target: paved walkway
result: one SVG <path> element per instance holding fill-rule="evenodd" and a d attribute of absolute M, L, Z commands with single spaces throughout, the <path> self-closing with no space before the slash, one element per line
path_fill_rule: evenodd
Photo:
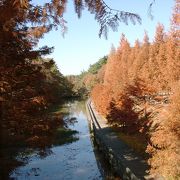
<path fill-rule="evenodd" d="M 89 117 L 91 124 L 92 127 L 94 131 L 95 137 L 104 148 L 105 149 L 102 148 L 103 151 L 107 151 L 109 155 L 110 160 L 112 164 L 115 168 L 117 172 L 122 178 L 123 179 L 149 179 L 147 175 L 148 166 L 144 159 L 143 159 L 127 145 L 118 138 L 116 134 L 112 129 L 107 123 L 107 120 L 100 115 L 95 109 L 91 101 L 89 99 L 87 103 L 87 108 L 89 112 Z"/>

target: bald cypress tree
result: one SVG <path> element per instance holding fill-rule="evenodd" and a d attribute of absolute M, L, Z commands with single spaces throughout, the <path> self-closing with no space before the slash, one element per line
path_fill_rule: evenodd
<path fill-rule="evenodd" d="M 166 55 L 167 61 L 167 67 L 166 67 L 168 71 L 168 77 L 170 86 L 175 82 L 179 81 L 180 77 L 180 71 L 179 73 L 180 65 L 180 52 L 178 48 L 180 45 L 179 38 L 180 40 L 180 32 L 179 28 L 180 24 L 180 13 L 179 15 L 180 7 L 180 1 L 178 0 L 176 0 L 175 3 L 175 5 L 171 21 L 171 27 L 170 31 L 168 35 L 166 46 L 167 51 Z"/>
<path fill-rule="evenodd" d="M 150 47 L 149 56 L 149 60 L 148 64 L 149 68 L 149 79 L 150 83 L 154 85 L 157 88 L 159 88 L 159 84 L 158 84 L 160 77 L 161 62 L 158 62 L 159 58 L 158 60 L 159 49 L 160 51 L 160 46 L 163 42 L 164 44 L 164 38 L 165 34 L 164 33 L 164 27 L 163 25 L 159 23 L 156 28 L 155 38 L 151 46 Z"/>

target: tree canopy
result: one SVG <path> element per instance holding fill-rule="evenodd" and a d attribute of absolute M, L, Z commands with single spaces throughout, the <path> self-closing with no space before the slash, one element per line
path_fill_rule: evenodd
<path fill-rule="evenodd" d="M 180 9 L 180 1 L 176 0 L 169 32 L 165 32 L 162 24 L 158 23 L 155 34 L 154 40 L 150 43 L 146 31 L 142 43 L 138 40 L 136 40 L 134 46 L 131 47 L 124 34 L 122 34 L 118 48 L 112 48 L 107 60 L 104 76 L 101 82 L 96 81 L 91 91 L 91 97 L 95 106 L 97 111 L 107 118 L 108 122 L 117 127 L 120 132 L 130 136 L 131 140 L 135 136 L 142 137 L 135 142 L 143 142 L 143 146 L 147 146 L 140 152 L 147 152 L 149 156 L 149 160 L 148 161 L 151 167 L 150 173 L 163 176 L 166 179 L 179 179 L 179 166 L 180 144 L 178 140 L 180 136 L 180 98 L 179 94 L 180 82 L 180 53 L 179 48 L 180 44 L 179 39 L 180 31 L 178 27 L 180 26 L 180 17 L 179 13 Z M 89 84 L 94 82 L 92 78 Z"/>
<path fill-rule="evenodd" d="M 104 56 L 104 57 L 98 60 L 99 61 L 91 65 L 90 66 L 88 70 L 88 72 L 93 74 L 97 74 L 100 68 L 105 64 L 106 64 L 107 60 L 107 56 Z"/>

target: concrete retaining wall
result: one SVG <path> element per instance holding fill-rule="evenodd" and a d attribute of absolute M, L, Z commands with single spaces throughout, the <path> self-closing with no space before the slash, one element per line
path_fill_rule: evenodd
<path fill-rule="evenodd" d="M 111 143 L 108 143 L 108 142 L 104 135 L 104 131 L 100 126 L 98 123 L 98 119 L 97 119 L 92 107 L 91 108 L 91 103 L 89 99 L 86 104 L 87 114 L 88 112 L 88 117 L 91 129 L 93 132 L 94 138 L 98 146 L 99 150 L 103 153 L 105 157 L 108 161 L 112 168 L 115 174 L 116 174 L 122 178 L 124 180 L 132 180 L 145 179 L 144 176 L 140 175 L 139 174 L 144 174 L 139 172 L 135 173 L 129 167 L 126 162 L 126 159 L 115 151 L 111 145 Z M 140 167 L 139 171 L 143 170 Z M 138 174 L 138 175 L 139 176 L 135 175 L 136 174 Z M 145 171 L 144 168 L 143 171 Z M 136 164 L 134 165 L 136 166 Z M 134 168 L 136 169 L 138 168 Z"/>

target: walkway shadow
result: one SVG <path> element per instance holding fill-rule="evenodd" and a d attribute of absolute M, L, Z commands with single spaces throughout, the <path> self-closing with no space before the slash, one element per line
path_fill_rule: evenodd
<path fill-rule="evenodd" d="M 92 120 L 92 126 L 94 134 L 94 137 L 99 147 L 99 149 L 104 155 L 108 160 L 113 167 L 117 174 L 123 179 L 145 179 L 145 176 L 149 175 L 148 174 L 149 166 L 145 160 L 131 148 L 117 137 L 116 133 L 114 132 L 112 128 L 107 125 L 106 127 L 102 126 L 102 124 L 100 124 L 104 121 L 97 119 L 101 116 L 97 116 L 97 112 L 93 109 L 91 105 L 91 101 L 88 101 L 87 106 L 88 111 L 89 109 L 89 117 L 91 122 Z"/>

